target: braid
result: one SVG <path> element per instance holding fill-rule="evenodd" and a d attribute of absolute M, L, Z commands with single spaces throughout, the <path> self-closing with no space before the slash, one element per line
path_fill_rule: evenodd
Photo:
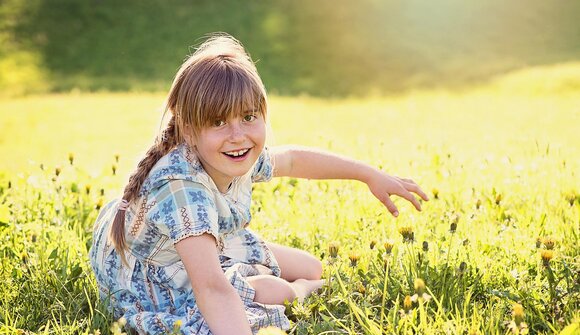
<path fill-rule="evenodd" d="M 166 128 L 156 139 L 154 144 L 146 153 L 144 158 L 138 163 L 136 171 L 130 176 L 129 181 L 124 190 L 123 196 L 121 200 L 121 204 L 118 209 L 113 222 L 110 233 L 110 237 L 117 251 L 121 256 L 123 263 L 127 264 L 124 252 L 127 249 L 125 237 L 125 213 L 128 203 L 137 198 L 142 185 L 150 171 L 160 158 L 169 152 L 177 143 L 175 121 L 175 116 L 172 116 Z"/>

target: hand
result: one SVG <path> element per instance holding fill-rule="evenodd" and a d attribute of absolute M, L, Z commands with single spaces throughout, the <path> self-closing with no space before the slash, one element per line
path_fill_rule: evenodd
<path fill-rule="evenodd" d="M 427 201 L 429 200 L 427 196 L 422 190 L 413 180 L 392 176 L 380 170 L 375 170 L 375 173 L 367 180 L 367 185 L 374 196 L 386 206 L 389 211 L 393 216 L 397 217 L 399 213 L 397 208 L 390 198 L 390 195 L 397 195 L 411 202 L 418 211 L 421 211 L 421 205 L 415 196 L 410 192 L 412 192 L 420 196 L 423 200 Z"/>

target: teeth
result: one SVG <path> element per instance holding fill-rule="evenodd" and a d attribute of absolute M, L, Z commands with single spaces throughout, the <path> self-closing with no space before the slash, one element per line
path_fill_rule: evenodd
<path fill-rule="evenodd" d="M 246 153 L 249 149 L 243 149 L 243 150 L 227 152 L 225 153 L 228 155 L 236 157 L 240 156 Z"/>

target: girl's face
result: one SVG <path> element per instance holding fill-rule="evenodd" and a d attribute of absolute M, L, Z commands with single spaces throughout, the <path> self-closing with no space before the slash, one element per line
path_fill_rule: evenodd
<path fill-rule="evenodd" d="M 226 192 L 233 179 L 247 173 L 257 160 L 265 145 L 266 127 L 263 115 L 248 110 L 241 115 L 233 116 L 225 120 L 216 120 L 209 126 L 201 129 L 192 146 L 196 151 L 199 160 L 204 168 L 221 192 Z"/>

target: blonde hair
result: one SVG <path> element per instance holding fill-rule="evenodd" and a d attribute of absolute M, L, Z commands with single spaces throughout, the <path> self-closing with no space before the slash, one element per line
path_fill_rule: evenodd
<path fill-rule="evenodd" d="M 177 145 L 185 141 L 186 134 L 193 132 L 193 136 L 199 135 L 200 130 L 218 120 L 224 120 L 234 115 L 240 115 L 249 110 L 266 117 L 267 111 L 266 91 L 254 64 L 239 41 L 225 33 L 211 36 L 197 48 L 195 52 L 182 64 L 175 77 L 167 98 L 164 116 L 169 112 L 171 116 L 166 127 L 157 137 L 154 143 L 139 163 L 124 190 L 122 200 L 129 203 L 137 198 L 143 183 L 155 163 Z M 124 253 L 127 248 L 125 236 L 125 206 L 120 206 L 113 221 L 109 237 L 126 265 Z"/>

